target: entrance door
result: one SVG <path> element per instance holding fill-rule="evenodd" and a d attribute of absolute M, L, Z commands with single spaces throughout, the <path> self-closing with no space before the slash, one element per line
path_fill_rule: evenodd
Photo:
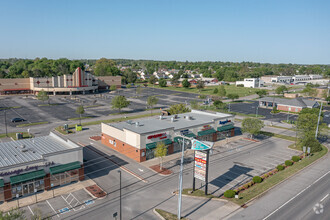
<path fill-rule="evenodd" d="M 29 194 L 35 193 L 34 192 L 34 183 L 30 183 L 28 184 Z"/>
<path fill-rule="evenodd" d="M 25 195 L 29 194 L 29 191 L 28 184 L 23 184 L 23 195 Z"/>

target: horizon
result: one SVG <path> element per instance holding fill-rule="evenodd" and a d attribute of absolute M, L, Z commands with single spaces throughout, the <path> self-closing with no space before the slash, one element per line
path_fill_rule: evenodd
<path fill-rule="evenodd" d="M 3 12 L 0 17 L 4 21 L 3 26 L 4 31 L 0 36 L 1 47 L 0 52 L 1 59 L 11 59 L 5 57 L 15 57 L 19 59 L 36 59 L 32 57 L 44 57 L 51 59 L 67 58 L 72 60 L 89 59 L 99 59 L 106 56 L 112 59 L 144 60 L 190 62 L 231 62 L 238 63 L 245 62 L 279 64 L 320 65 L 329 65 L 330 59 L 330 16 L 328 12 L 330 8 L 330 2 L 323 0 L 317 2 L 309 1 L 285 1 L 263 2 L 256 0 L 250 1 L 238 0 L 233 2 L 223 1 L 177 1 L 171 0 L 159 2 L 144 0 L 140 2 L 130 1 L 67 1 L 45 2 L 38 0 L 27 2 L 19 0 L 15 1 L 2 1 Z"/>

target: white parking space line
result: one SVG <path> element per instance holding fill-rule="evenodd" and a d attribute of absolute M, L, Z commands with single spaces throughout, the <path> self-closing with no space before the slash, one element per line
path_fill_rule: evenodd
<path fill-rule="evenodd" d="M 319 201 L 322 202 L 330 195 L 328 194 Z"/>
<path fill-rule="evenodd" d="M 31 208 L 30 207 L 29 205 L 28 208 L 34 217 L 34 214 Z"/>
<path fill-rule="evenodd" d="M 253 167 L 250 165 L 248 165 L 252 163 L 254 167 L 255 166 L 256 166 L 258 170 L 263 171 L 261 172 L 266 172 L 268 168 L 269 169 L 271 169 L 274 167 L 269 167 L 264 164 L 261 166 L 260 164 L 252 162 L 252 161 L 247 162 L 249 163 L 244 163 L 247 164 L 250 168 L 250 166 Z M 266 168 L 266 170 L 260 169 L 262 168 Z"/>
<path fill-rule="evenodd" d="M 58 217 L 60 217 L 58 214 L 48 201 L 47 199 L 46 201 L 51 208 L 55 213 L 57 216 Z"/>

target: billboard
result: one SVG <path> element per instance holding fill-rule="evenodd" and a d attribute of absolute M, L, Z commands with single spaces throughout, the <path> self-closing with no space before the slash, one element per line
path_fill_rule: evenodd
<path fill-rule="evenodd" d="M 192 140 L 192 145 L 191 149 L 194 150 L 208 150 L 212 148 L 214 143 L 210 142 L 205 142 L 207 141 L 201 142 L 195 139 Z"/>
<path fill-rule="evenodd" d="M 194 168 L 194 177 L 203 181 L 205 181 L 206 177 L 207 163 L 207 153 L 202 152 L 198 151 L 195 151 L 195 156 L 194 161 L 195 159 Z"/>

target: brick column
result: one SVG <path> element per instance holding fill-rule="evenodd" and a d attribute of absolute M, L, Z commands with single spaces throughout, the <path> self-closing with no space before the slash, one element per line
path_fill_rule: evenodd
<path fill-rule="evenodd" d="M 169 145 L 168 146 L 168 155 L 172 154 L 174 150 L 174 144 L 173 143 Z"/>
<path fill-rule="evenodd" d="M 231 136 L 232 138 L 235 134 L 235 129 L 233 127 L 231 130 Z"/>
<path fill-rule="evenodd" d="M 213 138 L 213 142 L 216 142 L 217 138 L 217 132 L 216 132 L 211 135 L 213 135 L 212 140 Z"/>
<path fill-rule="evenodd" d="M 46 176 L 44 178 L 44 189 L 46 190 L 50 190 L 51 188 L 50 174 L 46 174 Z"/>
<path fill-rule="evenodd" d="M 5 201 L 8 201 L 12 199 L 12 197 L 11 184 L 9 183 L 7 183 L 5 184 L 3 190 L 4 188 L 4 197 Z"/>
<path fill-rule="evenodd" d="M 79 180 L 79 181 L 83 181 L 84 179 L 84 165 L 82 164 L 80 169 L 78 170 Z"/>

